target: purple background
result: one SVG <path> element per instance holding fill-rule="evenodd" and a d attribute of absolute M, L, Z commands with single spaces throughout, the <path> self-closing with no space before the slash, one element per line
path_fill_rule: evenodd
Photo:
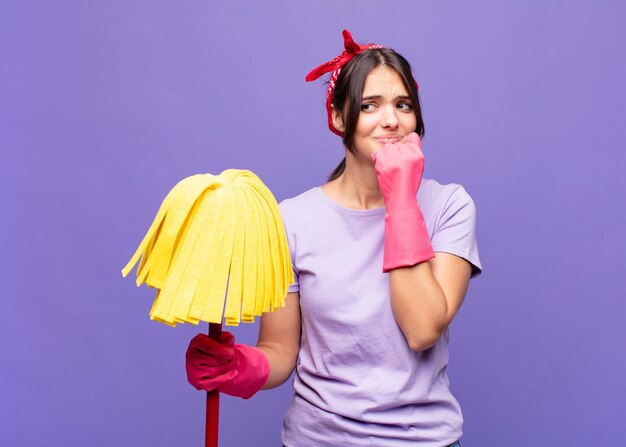
<path fill-rule="evenodd" d="M 154 292 L 120 276 L 120 270 L 138 245 L 166 193 L 179 179 L 198 172 L 218 173 L 225 168 L 249 168 L 258 174 L 280 201 L 321 183 L 342 156 L 340 140 L 326 130 L 323 82 L 304 84 L 305 73 L 341 51 L 341 29 L 349 28 L 358 42 L 374 41 L 394 48 L 411 60 L 420 88 L 426 126 L 426 177 L 463 184 L 477 203 L 479 249 L 486 273 L 471 284 L 466 302 L 453 325 L 449 374 L 466 419 L 463 446 L 622 445 L 626 391 L 625 181 L 623 177 L 626 121 L 624 6 L 618 1 L 433 2 L 367 1 L 280 2 L 28 1 L 0 1 L 0 192 L 1 196 L 0 407 L 0 445 L 41 446 L 72 445 L 203 445 L 204 397 L 185 382 L 184 353 L 189 339 L 202 328 L 186 325 L 173 329 L 147 319 Z M 245 401 L 226 396 L 222 398 L 221 446 L 278 446 L 282 419 L 292 391 L 289 383 Z M 233 329 L 240 342 L 255 343 L 258 325 Z"/>

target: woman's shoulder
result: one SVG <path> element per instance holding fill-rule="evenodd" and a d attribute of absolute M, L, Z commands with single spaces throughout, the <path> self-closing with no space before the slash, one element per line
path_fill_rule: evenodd
<path fill-rule="evenodd" d="M 319 186 L 316 186 L 305 191 L 297 195 L 283 200 L 279 202 L 279 206 L 281 210 L 286 209 L 296 208 L 310 203 L 315 201 L 317 193 Z"/>
<path fill-rule="evenodd" d="M 321 200 L 320 196 L 321 191 L 319 186 L 316 186 L 305 191 L 293 197 L 282 200 L 279 204 L 279 207 L 284 219 L 289 219 L 302 218 L 311 213 L 319 206 Z"/>
<path fill-rule="evenodd" d="M 280 213 L 286 230 L 290 238 L 302 232 L 308 232 L 313 229 L 319 220 L 319 216 L 323 213 L 323 208 L 321 195 L 323 194 L 319 186 L 307 190 L 293 197 L 282 200 L 279 204 Z"/>
<path fill-rule="evenodd" d="M 437 181 L 438 180 L 423 178 L 418 191 L 418 200 L 421 202 L 425 202 L 436 203 L 447 202 L 451 199 L 468 202 L 473 200 L 462 185 L 455 183 L 442 184 Z"/>

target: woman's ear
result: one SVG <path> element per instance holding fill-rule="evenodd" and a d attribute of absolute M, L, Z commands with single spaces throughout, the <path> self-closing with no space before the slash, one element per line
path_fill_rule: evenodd
<path fill-rule="evenodd" d="M 334 105 L 331 104 L 331 114 L 333 126 L 340 132 L 344 132 L 345 128 L 343 124 L 343 118 L 341 114 L 342 113 L 337 112 L 334 106 Z"/>

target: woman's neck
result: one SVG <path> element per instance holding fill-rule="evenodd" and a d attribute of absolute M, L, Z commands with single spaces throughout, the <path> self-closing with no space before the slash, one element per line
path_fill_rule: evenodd
<path fill-rule="evenodd" d="M 379 188 L 378 180 L 371 160 L 366 160 L 347 151 L 346 156 L 346 163 L 344 172 L 336 179 L 322 186 L 323 191 L 332 199 L 343 206 L 354 209 L 366 210 L 384 206 L 384 200 Z"/>

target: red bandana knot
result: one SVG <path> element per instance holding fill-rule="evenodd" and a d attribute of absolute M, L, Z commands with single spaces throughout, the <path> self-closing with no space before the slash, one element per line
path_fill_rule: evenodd
<path fill-rule="evenodd" d="M 360 45 L 354 42 L 351 33 L 347 30 L 343 30 L 342 34 L 344 39 L 344 44 L 345 50 L 338 56 L 314 69 L 306 76 L 305 81 L 309 82 L 317 79 L 326 73 L 331 72 L 327 90 L 326 105 L 329 128 L 332 132 L 342 137 L 343 133 L 336 129 L 332 122 L 331 107 L 331 102 L 337 79 L 342 68 L 344 66 L 357 55 L 368 49 L 385 48 L 381 45 L 375 44 Z"/>

